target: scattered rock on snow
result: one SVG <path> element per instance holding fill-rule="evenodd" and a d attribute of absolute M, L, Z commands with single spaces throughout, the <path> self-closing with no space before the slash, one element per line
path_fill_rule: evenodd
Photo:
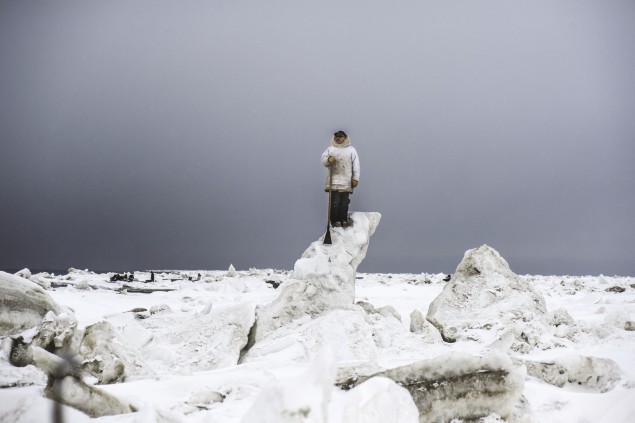
<path fill-rule="evenodd" d="M 618 293 L 622 293 L 625 292 L 626 289 L 620 286 L 618 286 L 616 285 L 606 289 L 605 291 L 608 292 Z"/>
<path fill-rule="evenodd" d="M 151 315 L 151 313 L 149 311 L 145 310 L 143 311 L 134 313 L 135 318 L 140 319 L 146 319 L 150 317 Z"/>
<path fill-rule="evenodd" d="M 624 329 L 627 331 L 635 331 L 635 322 L 631 321 L 626 321 L 624 325 Z"/>
<path fill-rule="evenodd" d="M 169 305 L 165 304 L 158 304 L 160 305 L 155 305 L 150 308 L 150 313 L 154 315 L 155 314 L 164 313 L 162 312 L 167 312 L 171 311 L 171 309 Z"/>
<path fill-rule="evenodd" d="M 270 285 L 271 286 L 275 289 L 276 289 L 280 286 L 281 282 L 273 280 L 266 280 L 265 283 Z"/>

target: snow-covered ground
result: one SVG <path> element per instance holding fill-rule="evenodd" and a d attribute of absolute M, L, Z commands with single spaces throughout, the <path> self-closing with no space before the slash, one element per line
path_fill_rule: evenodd
<path fill-rule="evenodd" d="M 223 351 L 214 351 L 214 330 L 222 330 L 224 312 L 271 302 L 277 297 L 281 288 L 274 289 L 274 283 L 286 284 L 292 272 L 272 269 L 252 269 L 248 271 L 198 271 L 157 273 L 155 282 L 109 282 L 110 275 L 75 270 L 66 275 L 39 274 L 32 277 L 53 285 L 47 291 L 57 303 L 73 310 L 80 329 L 107 319 L 123 334 L 120 341 L 132 356 L 139 355 L 151 364 L 153 375 L 131 377 L 123 383 L 99 385 L 103 389 L 138 405 L 140 412 L 98 418 L 93 420 L 107 422 L 177 421 L 194 422 L 240 422 L 264 392 L 296 382 L 294 395 L 300 396 L 312 363 L 325 359 L 307 350 L 303 361 L 296 352 L 277 347 L 268 354 L 262 351 L 255 359 L 236 365 L 228 365 L 212 370 L 196 370 L 212 352 L 222 363 Z M 570 384 L 558 388 L 532 376 L 527 376 L 523 393 L 530 418 L 536 422 L 635 422 L 635 332 L 625 330 L 624 325 L 635 313 L 635 278 L 595 276 L 526 276 L 521 277 L 544 296 L 548 310 L 565 309 L 579 327 L 597 327 L 603 330 L 602 336 L 592 336 L 585 332 L 574 342 L 563 338 L 562 346 L 515 356 L 524 360 L 546 360 L 575 355 L 581 355 L 612 359 L 621 369 L 621 378 L 609 392 L 599 392 Z M 446 283 L 442 274 L 356 274 L 356 300 L 368 302 L 378 309 L 384 306 L 393 306 L 402 321 L 394 320 L 406 330 L 410 327 L 410 313 L 418 309 L 425 316 L 429 305 L 441 292 Z M 0 368 L 3 387 L 0 391 L 0 422 L 44 422 L 51 420 L 52 402 L 41 396 L 47 378 L 32 366 L 17 368 L 5 364 Z M 481 355 L 489 346 L 476 341 L 463 340 L 452 343 L 434 342 L 418 349 L 406 343 L 390 342 L 374 351 L 374 363 L 382 368 L 390 368 L 453 351 Z M 93 419 L 65 406 L 65 422 L 81 422 Z M 123 286 L 174 290 L 148 293 L 127 292 Z M 336 351 L 343 333 L 335 330 L 331 344 Z M 348 364 L 360 364 L 364 358 L 350 355 Z M 149 280 L 149 273 L 136 272 L 137 280 Z M 344 397 L 347 393 L 335 389 L 333 398 Z M 499 421 L 494 415 L 483 421 Z M 143 310 L 160 310 L 151 314 Z"/>
<path fill-rule="evenodd" d="M 325 245 L 321 238 L 310 245 L 291 271 L 268 269 L 213 271 L 176 271 L 138 272 L 124 280 L 118 275 L 71 269 L 66 275 L 34 274 L 26 269 L 16 274 L 0 273 L 0 423 L 55 422 L 53 404 L 63 403 L 63 422 L 100 422 L 397 423 L 467 421 L 523 423 L 576 422 L 634 422 L 635 412 L 635 277 L 516 275 L 498 252 L 487 245 L 468 250 L 450 278 L 442 274 L 360 274 L 355 271 L 365 256 L 370 238 L 381 219 L 380 213 L 352 213 L 353 227 L 331 229 L 333 244 Z"/>

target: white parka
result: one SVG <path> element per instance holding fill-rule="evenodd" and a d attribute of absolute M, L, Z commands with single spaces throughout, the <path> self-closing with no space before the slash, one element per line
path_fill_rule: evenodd
<path fill-rule="evenodd" d="M 353 179 L 359 181 L 360 175 L 360 164 L 358 155 L 356 149 L 350 145 L 350 139 L 347 137 L 343 143 L 337 144 L 333 138 L 330 145 L 324 152 L 321 157 L 321 161 L 323 165 L 328 167 L 328 157 L 333 156 L 336 161 L 331 167 L 332 175 L 332 191 L 353 192 L 351 181 Z M 326 188 L 327 192 L 329 188 L 329 178 L 327 174 Z"/>

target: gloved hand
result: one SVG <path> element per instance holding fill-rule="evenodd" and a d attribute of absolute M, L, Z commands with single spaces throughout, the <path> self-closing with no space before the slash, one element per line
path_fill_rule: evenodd
<path fill-rule="evenodd" d="M 351 182 L 352 187 L 354 188 L 358 186 L 358 180 L 352 179 Z"/>
<path fill-rule="evenodd" d="M 331 165 L 335 163 L 336 161 L 335 157 L 331 156 L 329 156 L 327 160 L 328 164 Z"/>

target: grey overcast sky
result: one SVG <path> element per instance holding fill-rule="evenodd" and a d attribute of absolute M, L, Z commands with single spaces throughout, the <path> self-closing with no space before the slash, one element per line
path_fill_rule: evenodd
<path fill-rule="evenodd" d="M 351 203 L 352 210 L 379 211 L 383 216 L 360 272 L 453 272 L 466 250 L 486 243 L 499 251 L 517 274 L 635 275 L 635 4 L 634 0 L 430 1 L 160 1 L 0 1 L 0 269 L 65 269 L 72 267 L 119 271 L 174 268 L 183 269 L 270 268 L 291 269 L 306 247 L 326 230 L 327 198 L 323 189 L 326 171 L 318 161 L 334 130 L 346 130 L 361 157 L 362 177 Z"/>

